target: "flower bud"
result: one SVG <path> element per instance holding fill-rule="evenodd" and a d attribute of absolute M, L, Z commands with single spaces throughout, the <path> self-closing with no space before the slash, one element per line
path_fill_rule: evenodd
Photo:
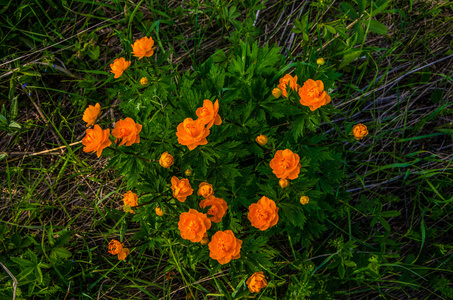
<path fill-rule="evenodd" d="M 208 244 L 209 240 L 209 238 L 207 237 L 203 237 L 201 241 L 200 240 L 201 245 L 205 245 Z"/>
<path fill-rule="evenodd" d="M 161 154 L 161 156 L 159 160 L 159 164 L 163 167 L 165 168 L 169 168 L 174 163 L 174 159 L 172 155 L 170 155 L 166 150 L 165 152 Z"/>
<path fill-rule="evenodd" d="M 279 88 L 274 88 L 272 91 L 272 95 L 276 98 L 277 98 L 281 97 L 282 93 L 282 90 Z"/>
<path fill-rule="evenodd" d="M 301 196 L 300 201 L 301 204 L 304 205 L 308 204 L 309 202 L 309 197 L 307 196 Z"/>
<path fill-rule="evenodd" d="M 146 77 L 142 77 L 140 80 L 140 84 L 143 86 L 146 86 L 148 83 L 148 79 Z"/>
<path fill-rule="evenodd" d="M 354 125 L 352 130 L 353 132 L 354 138 L 357 140 L 363 139 L 367 134 L 368 136 L 368 131 L 366 125 L 362 124 L 356 124 L 358 125 Z"/>
<path fill-rule="evenodd" d="M 266 145 L 268 141 L 268 140 L 267 136 L 260 134 L 258 137 L 257 135 L 256 142 L 262 146 Z"/>
<path fill-rule="evenodd" d="M 289 180 L 287 179 L 280 179 L 279 182 L 279 184 L 281 188 L 285 188 L 289 186 Z"/>
<path fill-rule="evenodd" d="M 191 169 L 187 169 L 185 172 L 186 177 L 187 176 L 191 176 L 192 174 L 192 170 Z"/>
<path fill-rule="evenodd" d="M 155 211 L 156 215 L 160 216 L 160 217 L 164 215 L 164 213 L 162 209 L 158 206 L 155 208 Z"/>
<path fill-rule="evenodd" d="M 325 60 L 322 58 L 318 58 L 316 62 L 317 62 L 317 64 L 321 66 L 325 64 Z"/>

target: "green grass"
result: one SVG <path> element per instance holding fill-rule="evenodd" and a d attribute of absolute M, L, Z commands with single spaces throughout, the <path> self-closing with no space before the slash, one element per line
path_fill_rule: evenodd
<path fill-rule="evenodd" d="M 219 49 L 229 51 L 238 39 L 256 39 L 260 45 L 275 44 L 282 46 L 288 62 L 305 61 L 309 53 L 323 54 L 341 38 L 335 36 L 331 42 L 320 39 L 322 31 L 313 24 L 308 30 L 309 43 L 292 31 L 294 20 L 298 20 L 311 8 L 307 2 L 266 1 L 261 8 L 258 1 L 189 1 L 183 6 L 177 1 L 150 1 L 95 3 L 88 1 L 67 1 L 61 6 L 50 0 L 10 1 L 2 10 L 0 26 L 0 104 L 5 106 L 4 116 L 18 124 L 20 128 L 10 123 L 0 131 L 0 171 L 2 176 L 0 234 L 0 295 L 13 296 L 13 275 L 17 279 L 22 295 L 16 293 L 16 299 L 183 299 L 191 293 L 198 299 L 236 299 L 244 287 L 244 281 L 237 284 L 229 275 L 229 266 L 216 270 L 200 264 L 196 269 L 187 269 L 179 263 L 183 260 L 170 242 L 158 238 L 155 247 L 146 251 L 134 250 L 134 263 L 120 263 L 107 253 L 107 244 L 112 236 L 123 236 L 128 241 L 140 229 L 126 222 L 120 204 L 126 183 L 112 170 L 106 168 L 107 160 L 83 153 L 80 141 L 86 131 L 81 116 L 87 105 L 99 101 L 104 108 L 100 123 L 108 126 L 119 114 L 109 109 L 118 107 L 117 96 L 108 89 L 114 83 L 108 78 L 109 64 L 118 55 L 129 55 L 133 40 L 146 34 L 155 36 L 163 59 L 174 66 L 167 71 L 178 73 L 197 67 Z M 451 122 L 453 113 L 451 86 L 453 82 L 451 42 L 451 3 L 394 1 L 376 19 L 387 26 L 388 34 L 378 35 L 367 28 L 362 42 L 355 46 L 365 52 L 338 70 L 345 53 L 341 52 L 326 58 L 341 74 L 331 99 L 339 111 L 330 124 L 322 124 L 321 132 L 332 135 L 334 149 L 345 152 L 343 163 L 348 178 L 343 187 L 350 192 L 341 207 L 346 216 L 339 222 L 328 222 L 329 230 L 307 247 L 292 243 L 291 237 L 280 236 L 275 243 L 279 250 L 273 268 L 265 269 L 271 278 L 267 296 L 271 299 L 286 298 L 288 289 L 295 292 L 296 298 L 334 299 L 448 299 L 453 297 L 452 274 L 453 179 Z M 354 21 L 340 19 L 339 2 L 311 12 L 309 20 L 318 24 L 349 25 Z M 358 143 L 348 135 L 356 123 L 365 123 L 371 133 Z M 347 267 L 341 279 L 337 260 L 353 261 L 358 268 Z M 175 272 L 174 278 L 165 278 L 169 272 Z M 252 25 L 259 8 L 256 28 Z"/>

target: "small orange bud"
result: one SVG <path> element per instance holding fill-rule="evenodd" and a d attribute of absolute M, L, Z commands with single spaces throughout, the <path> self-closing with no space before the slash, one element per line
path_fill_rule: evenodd
<path fill-rule="evenodd" d="M 318 58 L 316 62 L 317 62 L 317 64 L 321 66 L 325 64 L 325 60 L 322 58 Z"/>
<path fill-rule="evenodd" d="M 209 238 L 207 237 L 203 237 L 201 241 L 199 242 L 203 245 L 205 245 L 209 243 Z"/>
<path fill-rule="evenodd" d="M 187 169 L 185 172 L 186 177 L 187 176 L 191 176 L 192 174 L 192 170 L 191 169 Z"/>
<path fill-rule="evenodd" d="M 272 91 L 272 95 L 276 98 L 277 98 L 281 97 L 282 93 L 282 90 L 279 88 L 274 88 Z"/>
<path fill-rule="evenodd" d="M 267 136 L 260 134 L 258 137 L 257 135 L 256 142 L 262 146 L 266 145 L 268 141 L 268 140 Z"/>
<path fill-rule="evenodd" d="M 142 77 L 140 80 L 140 84 L 143 86 L 146 86 L 148 83 L 148 79 L 146 77 Z"/>
<path fill-rule="evenodd" d="M 283 178 L 279 180 L 279 184 L 281 188 L 285 188 L 289 186 L 289 180 L 284 178 Z"/>
<path fill-rule="evenodd" d="M 301 204 L 304 205 L 308 204 L 309 202 L 309 197 L 307 196 L 301 196 L 300 201 Z"/>
<path fill-rule="evenodd" d="M 368 136 L 368 131 L 366 125 L 362 124 L 356 124 L 358 125 L 354 125 L 352 131 L 355 139 L 358 140 L 363 139 L 367 134 Z"/>
<path fill-rule="evenodd" d="M 159 163 L 162 167 L 167 168 L 169 168 L 174 163 L 174 159 L 172 155 L 171 155 L 166 151 L 162 153 L 160 159 L 159 158 Z"/>
<path fill-rule="evenodd" d="M 155 211 L 156 215 L 160 216 L 160 217 L 164 215 L 164 212 L 158 205 L 155 209 Z"/>

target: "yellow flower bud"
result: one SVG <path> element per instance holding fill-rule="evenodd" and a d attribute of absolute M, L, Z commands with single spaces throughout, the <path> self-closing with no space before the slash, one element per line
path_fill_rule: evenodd
<path fill-rule="evenodd" d="M 174 159 L 172 155 L 170 155 L 166 150 L 165 152 L 161 154 L 161 156 L 159 160 L 159 164 L 163 167 L 165 168 L 169 168 L 174 163 Z"/>
<path fill-rule="evenodd" d="M 274 88 L 272 91 L 272 95 L 276 98 L 277 98 L 281 97 L 282 93 L 282 90 L 279 88 Z"/>
<path fill-rule="evenodd" d="M 279 184 L 281 188 L 285 188 L 289 186 L 289 180 L 287 179 L 280 179 L 279 182 Z"/>
<path fill-rule="evenodd" d="M 209 240 L 209 238 L 207 237 L 203 237 L 201 241 L 199 242 L 203 245 L 204 245 L 208 244 Z"/>
<path fill-rule="evenodd" d="M 321 66 L 325 64 L 325 60 L 322 58 L 318 58 L 317 60 L 317 64 Z"/>
<path fill-rule="evenodd" d="M 309 197 L 307 196 L 301 196 L 300 201 L 301 204 L 304 205 L 308 204 L 309 202 Z"/>
<path fill-rule="evenodd" d="M 144 86 L 146 86 L 148 83 L 148 79 L 146 77 L 142 77 L 140 80 L 140 84 Z"/>
<path fill-rule="evenodd" d="M 156 215 L 161 216 L 165 215 L 164 214 L 163 210 L 158 206 L 155 208 Z"/>
<path fill-rule="evenodd" d="M 262 146 L 266 145 L 268 141 L 268 140 L 267 136 L 260 134 L 258 137 L 257 135 L 256 142 Z"/>
<path fill-rule="evenodd" d="M 187 169 L 185 172 L 186 177 L 187 176 L 191 176 L 192 174 L 192 170 L 191 169 Z"/>
<path fill-rule="evenodd" d="M 127 213 L 128 212 L 134 212 L 131 210 L 131 206 L 127 204 L 126 203 L 123 207 L 123 211 Z"/>

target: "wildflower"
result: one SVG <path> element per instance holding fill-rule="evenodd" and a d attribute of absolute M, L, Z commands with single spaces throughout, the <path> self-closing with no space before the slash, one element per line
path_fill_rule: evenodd
<path fill-rule="evenodd" d="M 285 188 L 289 186 L 289 180 L 284 178 L 283 178 L 279 180 L 279 184 L 281 188 Z"/>
<path fill-rule="evenodd" d="M 227 263 L 234 259 L 240 258 L 240 251 L 242 243 L 242 240 L 236 238 L 231 230 L 226 230 L 224 231 L 219 231 L 214 234 L 211 239 L 211 242 L 208 244 L 211 258 L 218 261 L 222 265 Z"/>
<path fill-rule="evenodd" d="M 84 112 L 83 117 L 83 121 L 87 122 L 87 127 L 94 125 L 95 122 L 101 113 L 101 107 L 99 103 L 96 103 L 95 106 L 91 105 L 89 105 L 87 109 Z"/>
<path fill-rule="evenodd" d="M 108 252 L 113 255 L 118 255 L 118 259 L 121 260 L 125 260 L 126 256 L 130 253 L 130 250 L 126 248 L 123 248 L 123 244 L 120 242 L 114 239 L 112 239 L 109 243 L 109 245 Z"/>
<path fill-rule="evenodd" d="M 198 119 L 195 121 L 190 118 L 186 118 L 183 122 L 178 125 L 176 134 L 178 138 L 178 142 L 182 145 L 185 145 L 191 150 L 195 149 L 199 145 L 203 145 L 207 144 L 206 138 L 210 133 L 209 129 L 205 127 L 204 119 Z"/>
<path fill-rule="evenodd" d="M 267 144 L 268 140 L 267 136 L 265 135 L 260 134 L 260 135 L 256 137 L 256 141 L 259 145 L 263 146 Z"/>
<path fill-rule="evenodd" d="M 140 143 L 140 138 L 139 134 L 143 126 L 135 123 L 134 120 L 129 117 L 123 120 L 121 119 L 115 124 L 115 128 L 112 131 L 112 135 L 116 138 L 115 143 L 117 143 L 119 139 L 123 139 L 119 145 L 120 146 L 124 145 L 129 146 L 135 143 Z"/>
<path fill-rule="evenodd" d="M 140 59 L 144 57 L 149 57 L 153 55 L 155 47 L 153 47 L 154 43 L 154 41 L 151 36 L 149 39 L 148 37 L 144 37 L 142 38 L 137 40 L 131 45 L 133 49 L 132 54 Z"/>
<path fill-rule="evenodd" d="M 27 83 L 25 83 L 21 86 L 25 89 L 27 85 Z"/>
<path fill-rule="evenodd" d="M 211 195 L 210 196 L 203 200 L 199 203 L 200 208 L 204 208 L 208 206 L 211 206 L 207 213 L 208 217 L 211 221 L 218 224 L 226 213 L 227 208 L 228 210 L 228 206 L 225 200 L 221 198 L 213 197 L 215 196 Z"/>
<path fill-rule="evenodd" d="M 193 190 L 189 182 L 189 180 L 184 178 L 180 180 L 175 176 L 173 176 L 171 180 L 171 184 L 172 184 L 171 188 L 173 191 L 173 197 L 177 198 L 180 202 L 185 202 L 186 198 L 191 195 L 192 195 L 193 191 Z"/>
<path fill-rule="evenodd" d="M 134 207 L 138 205 L 138 198 L 137 194 L 133 193 L 132 191 L 128 191 L 122 196 L 124 196 L 123 200 L 125 208 L 123 209 L 126 211 L 130 213 L 135 213 L 134 211 L 129 208 Z M 128 207 L 129 209 L 126 208 Z"/>
<path fill-rule="evenodd" d="M 143 86 L 146 86 L 148 83 L 148 79 L 146 77 L 142 77 L 140 80 L 140 84 Z"/>
<path fill-rule="evenodd" d="M 109 140 L 110 130 L 108 129 L 102 130 L 100 126 L 96 124 L 93 129 L 86 129 L 86 136 L 82 139 L 82 143 L 84 146 L 83 151 L 88 153 L 97 151 L 97 156 L 100 157 L 102 153 L 103 149 L 111 145 L 112 142 Z"/>
<path fill-rule="evenodd" d="M 209 196 L 214 194 L 214 191 L 212 185 L 206 182 L 202 182 L 201 184 L 200 182 L 199 188 L 197 194 L 198 195 L 204 197 L 204 198 L 208 198 Z"/>
<path fill-rule="evenodd" d="M 270 162 L 270 166 L 273 170 L 273 172 L 278 178 L 285 179 L 290 179 L 292 180 L 297 178 L 300 172 L 301 164 L 299 163 L 300 159 L 299 155 L 295 153 L 288 149 L 283 150 L 278 150 L 275 154 L 274 158 Z"/>
<path fill-rule="evenodd" d="M 178 225 L 180 232 L 182 238 L 189 240 L 193 242 L 198 242 L 202 241 L 203 237 L 207 237 L 207 230 L 209 230 L 211 226 L 211 221 L 207 218 L 206 214 L 203 214 L 194 209 L 189 209 L 189 212 L 182 213 L 179 220 Z"/>
<path fill-rule="evenodd" d="M 358 125 L 354 125 L 352 131 L 355 139 L 358 140 L 363 139 L 368 133 L 367 126 L 363 124 L 356 124 Z"/>
<path fill-rule="evenodd" d="M 263 271 L 258 271 L 260 272 L 255 272 L 246 282 L 250 292 L 252 293 L 256 293 L 260 292 L 261 289 L 266 287 L 267 286 L 267 282 L 264 275 L 263 276 Z"/>
<path fill-rule="evenodd" d="M 296 91 L 299 89 L 299 85 L 297 83 L 297 76 L 293 77 L 289 74 L 286 74 L 284 77 L 280 78 L 278 88 L 282 91 L 282 95 L 285 97 L 287 97 L 287 86 L 289 83 L 290 88 L 294 91 Z"/>
<path fill-rule="evenodd" d="M 321 66 L 325 64 L 325 60 L 321 57 L 322 58 L 318 58 L 316 62 L 317 62 L 317 64 Z"/>
<path fill-rule="evenodd" d="M 259 229 L 259 230 L 263 231 L 277 224 L 278 220 L 279 220 L 278 213 L 279 208 L 276 205 L 274 201 L 264 196 L 256 203 L 252 203 L 249 207 L 248 219 L 252 224 L 252 226 Z"/>
<path fill-rule="evenodd" d="M 174 163 L 174 159 L 172 155 L 171 155 L 166 151 L 162 153 L 160 159 L 159 158 L 159 163 L 162 167 L 167 168 L 169 168 Z"/>
<path fill-rule="evenodd" d="M 160 217 L 164 215 L 164 212 L 158 205 L 155 209 L 155 211 L 156 215 L 160 216 Z"/>
<path fill-rule="evenodd" d="M 331 101 L 331 97 L 324 90 L 323 92 L 324 86 L 323 81 L 319 80 L 315 81 L 309 78 L 299 90 L 298 93 L 300 97 L 300 103 L 305 106 L 309 107 L 311 111 L 313 111 L 322 106 L 327 104 Z"/>
<path fill-rule="evenodd" d="M 301 196 L 300 201 L 301 204 L 304 205 L 308 204 L 309 202 L 309 197 L 307 196 Z"/>
<path fill-rule="evenodd" d="M 276 98 L 280 98 L 282 94 L 282 90 L 279 88 L 274 88 L 272 91 L 272 95 Z"/>
<path fill-rule="evenodd" d="M 203 119 L 203 123 L 206 124 L 208 129 L 212 127 L 213 124 L 218 125 L 220 125 L 222 122 L 221 118 L 218 114 L 219 106 L 218 100 L 216 100 L 214 104 L 209 100 L 207 98 L 203 103 L 203 107 L 201 107 L 196 110 L 196 114 L 198 118 Z"/>
<path fill-rule="evenodd" d="M 203 237 L 201 241 L 200 240 L 201 245 L 205 245 L 209 243 L 209 238 L 207 237 Z"/>
<path fill-rule="evenodd" d="M 130 66 L 131 62 L 132 61 L 126 61 L 122 56 L 121 58 L 115 59 L 113 63 L 111 65 L 110 63 L 111 70 L 112 68 L 111 73 L 115 74 L 114 78 L 118 78 L 122 76 L 123 72 Z"/>
<path fill-rule="evenodd" d="M 192 170 L 191 169 L 187 169 L 185 172 L 186 177 L 187 176 L 191 176 L 192 174 Z"/>

